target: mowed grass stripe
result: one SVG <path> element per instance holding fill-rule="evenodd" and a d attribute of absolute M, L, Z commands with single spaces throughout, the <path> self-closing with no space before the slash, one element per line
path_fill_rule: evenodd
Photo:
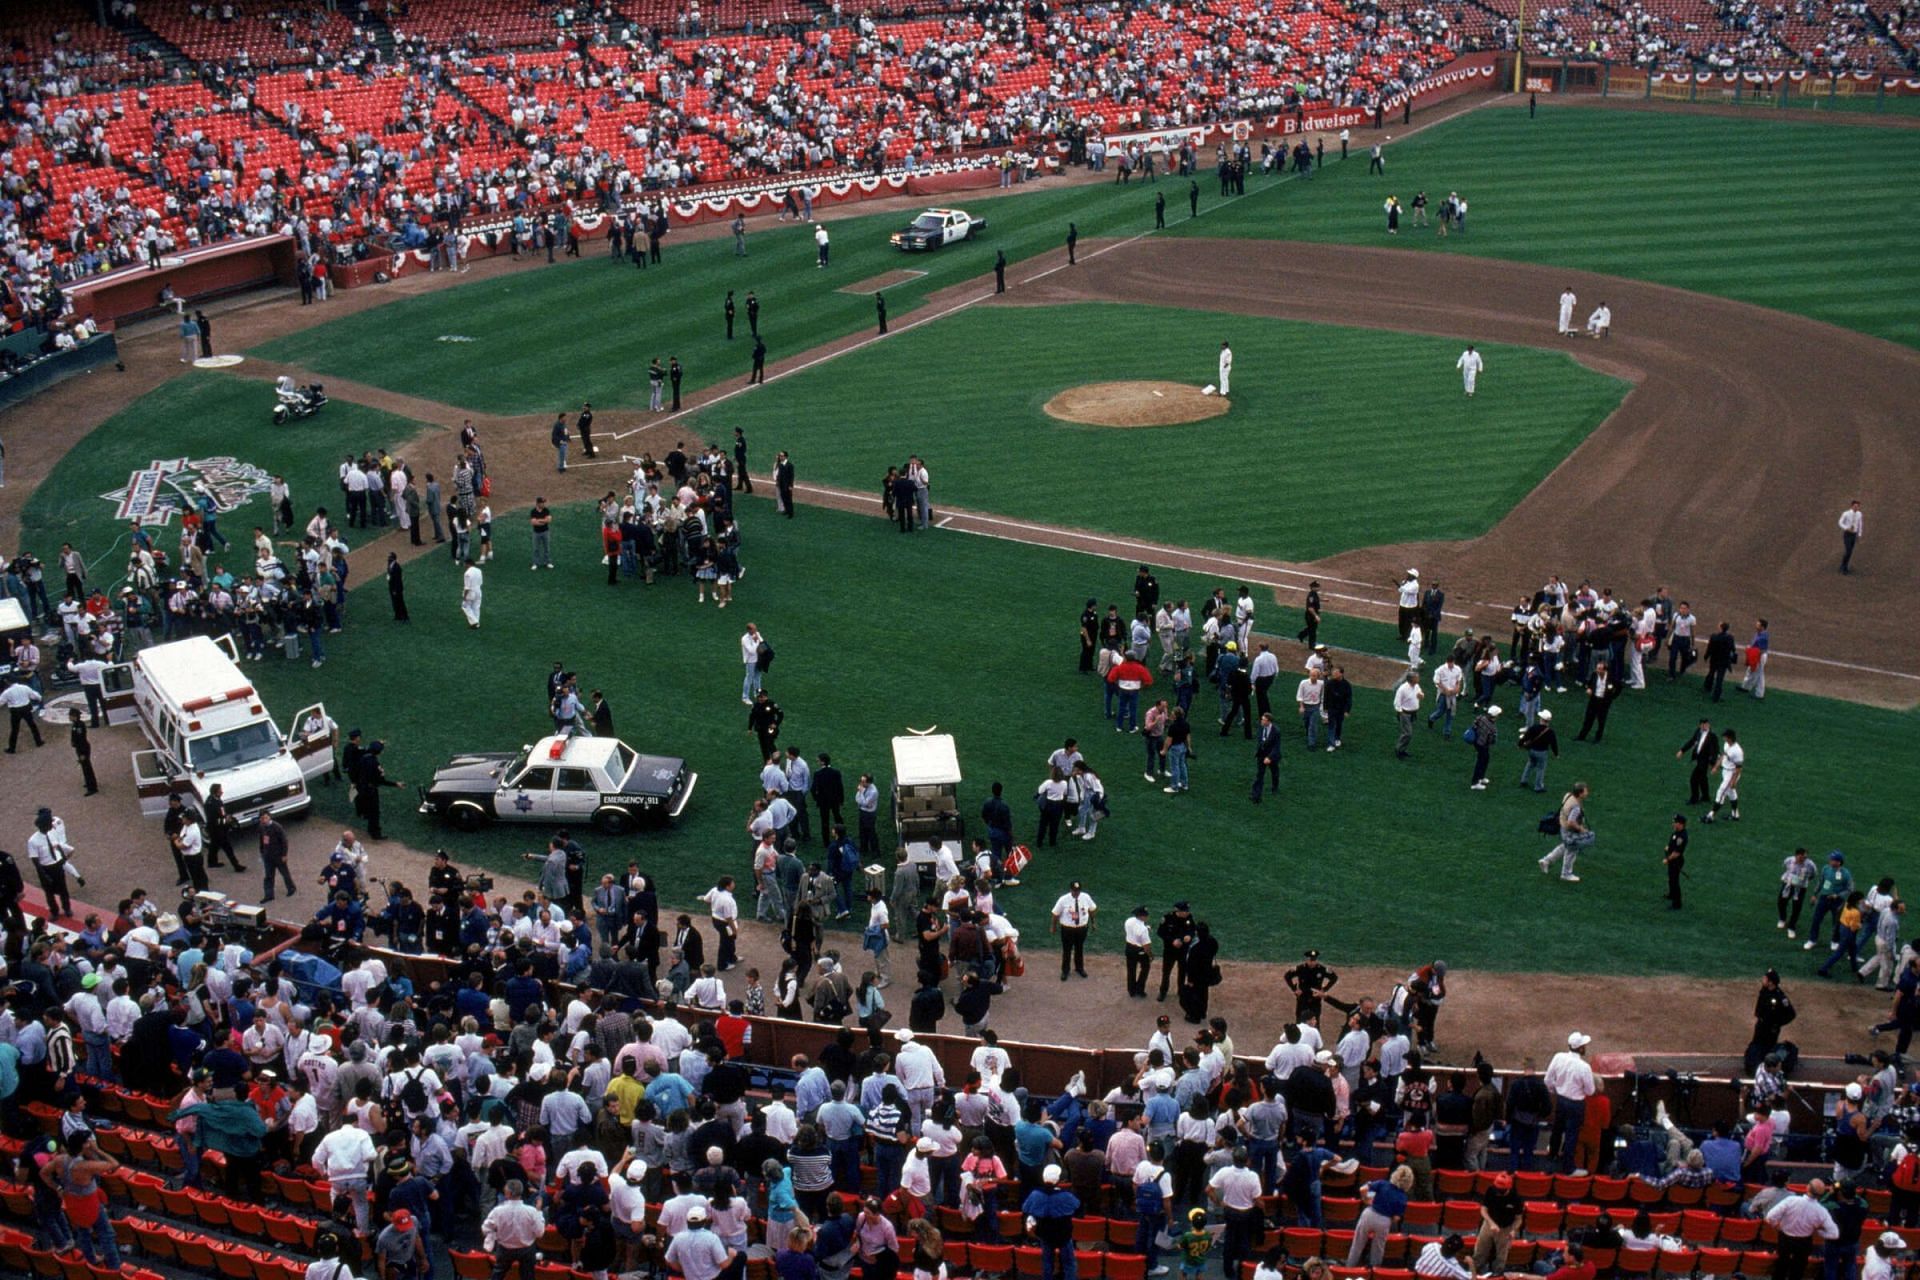
<path fill-rule="evenodd" d="M 1592 373 L 1559 352 L 1493 346 L 1479 397 L 1467 401 L 1454 366 L 1461 344 L 1450 339 L 1116 304 L 969 311 L 788 379 L 699 416 L 696 432 L 718 440 L 742 426 L 751 440 L 792 451 L 803 478 L 874 493 L 887 466 L 919 451 L 935 476 L 935 503 L 1236 553 L 1305 558 L 1387 541 L 1466 538 L 1485 532 L 1616 407 L 1627 385 Z M 1236 349 L 1232 410 L 1227 416 L 1185 426 L 1126 430 L 1062 423 L 1041 408 L 1059 390 L 1089 382 L 1161 378 L 1194 386 L 1212 381 L 1221 337 Z M 1219 478 L 1199 495 L 1168 485 L 1169 468 Z M 1100 332 L 1098 345 L 1062 352 L 1059 334 Z M 928 409 L 901 413 L 903 387 Z"/>
<path fill-rule="evenodd" d="M 1420 188 L 1435 202 L 1457 189 L 1469 200 L 1468 234 L 1448 238 L 1404 228 L 1396 247 L 1521 260 L 1635 277 L 1787 309 L 1913 345 L 1920 330 L 1920 293 L 1884 308 L 1857 306 L 1858 294 L 1883 291 L 1887 278 L 1913 280 L 1920 271 L 1920 250 L 1897 216 L 1920 173 L 1920 134 L 1767 120 L 1616 112 L 1545 105 L 1536 121 L 1519 108 L 1487 107 L 1390 145 L 1385 178 L 1366 174 L 1364 146 L 1351 162 L 1327 167 L 1312 183 L 1288 184 L 1171 234 L 1269 236 L 1360 243 L 1384 242 L 1381 202 L 1391 192 L 1407 203 Z M 1822 287 L 1798 287 L 1803 276 Z"/>

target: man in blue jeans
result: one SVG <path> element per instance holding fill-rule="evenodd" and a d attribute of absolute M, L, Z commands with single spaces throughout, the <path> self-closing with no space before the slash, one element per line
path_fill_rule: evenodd
<path fill-rule="evenodd" d="M 1576 1031 L 1569 1034 L 1567 1050 L 1557 1054 L 1550 1063 L 1544 1078 L 1545 1085 L 1554 1096 L 1554 1112 L 1548 1150 L 1560 1172 L 1572 1172 L 1587 1101 L 1597 1090 L 1597 1084 L 1591 1068 L 1586 1059 L 1586 1049 L 1592 1038 Z"/>
<path fill-rule="evenodd" d="M 1060 1165 L 1048 1164 L 1042 1172 L 1041 1186 L 1028 1194 L 1022 1204 L 1022 1211 L 1032 1222 L 1032 1230 L 1041 1247 L 1041 1280 L 1077 1280 L 1077 1264 L 1073 1235 L 1073 1218 L 1080 1210 L 1080 1201 L 1073 1193 L 1060 1187 L 1062 1172 Z"/>

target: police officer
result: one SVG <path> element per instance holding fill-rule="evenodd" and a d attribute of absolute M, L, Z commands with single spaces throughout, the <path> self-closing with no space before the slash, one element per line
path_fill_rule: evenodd
<path fill-rule="evenodd" d="M 1190 218 L 1197 218 L 1200 190 L 1196 180 L 1190 180 L 1189 191 Z"/>
<path fill-rule="evenodd" d="M 751 336 L 758 337 L 758 321 L 760 306 L 755 291 L 749 290 L 746 300 L 746 308 Z"/>
<path fill-rule="evenodd" d="M 678 412 L 681 408 L 681 386 L 683 375 L 683 367 L 676 356 L 670 356 L 668 368 L 668 375 L 671 392 L 671 411 Z"/>
<path fill-rule="evenodd" d="M 880 292 L 874 294 L 877 318 L 878 333 L 884 335 L 887 331 L 887 308 L 884 294 Z"/>
<path fill-rule="evenodd" d="M 1066 245 L 1070 265 L 1076 265 L 1075 249 L 1078 237 L 1077 225 L 1070 221 L 1069 228 L 1066 238 Z"/>
<path fill-rule="evenodd" d="M 1155 200 L 1155 229 L 1162 229 L 1166 228 L 1165 215 L 1165 198 L 1164 193 L 1157 193 Z"/>
<path fill-rule="evenodd" d="M 1679 910 L 1682 906 L 1681 879 L 1685 863 L 1685 853 L 1688 841 L 1687 817 L 1682 813 L 1674 813 L 1673 826 L 1668 838 L 1663 856 L 1668 885 L 1667 893 L 1671 910 Z"/>
<path fill-rule="evenodd" d="M 754 345 L 752 353 L 752 367 L 749 380 L 749 385 L 764 383 L 764 369 L 766 353 L 765 341 L 756 334 L 754 336 Z M 750 308 L 750 316 L 753 314 Z"/>
<path fill-rule="evenodd" d="M 724 305 L 725 327 L 725 338 L 730 341 L 734 338 L 734 324 L 736 309 L 733 291 L 729 290 L 726 295 Z"/>
<path fill-rule="evenodd" d="M 401 783 L 386 776 L 380 758 L 386 746 L 382 740 L 373 740 L 360 755 L 352 780 L 356 789 L 355 803 L 356 811 L 363 819 L 369 838 L 376 840 L 384 839 L 381 826 L 380 790 L 384 787 L 399 787 Z"/>
<path fill-rule="evenodd" d="M 1307 949 L 1301 963 L 1287 970 L 1283 976 L 1288 987 L 1294 992 L 1296 999 L 1295 1022 L 1317 1024 L 1321 1011 L 1323 994 L 1332 989 L 1338 980 L 1338 974 L 1320 962 L 1318 949 Z"/>
<path fill-rule="evenodd" d="M 1006 263 L 1004 252 L 997 250 L 994 268 L 996 283 L 995 294 L 1005 293 L 1006 289 L 1005 275 Z"/>
<path fill-rule="evenodd" d="M 1163 917 L 1156 930 L 1162 945 L 1158 1001 L 1166 1001 L 1171 980 L 1176 987 L 1184 986 L 1187 951 L 1195 936 L 1194 922 L 1188 901 L 1180 900 Z"/>

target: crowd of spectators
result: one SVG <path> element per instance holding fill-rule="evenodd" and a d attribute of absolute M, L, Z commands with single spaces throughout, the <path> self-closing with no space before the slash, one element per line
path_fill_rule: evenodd
<path fill-rule="evenodd" d="M 1046 6 L 1011 0 L 791 10 L 762 0 L 587 6 L 387 0 L 327 7 L 228 0 L 115 0 L 101 26 L 88 5 L 74 1 L 19 8 L 0 30 L 9 56 L 0 72 L 0 242 L 7 256 L 0 302 L 15 329 L 57 318 L 62 284 L 236 236 L 298 229 L 306 254 L 365 256 L 476 214 L 609 206 L 641 192 L 777 176 L 911 168 L 998 149 L 1054 146 L 1077 158 L 1106 132 L 1186 126 L 1323 104 L 1369 107 L 1393 97 L 1465 48 L 1512 43 L 1513 27 L 1490 6 L 1347 7 L 1322 0 L 1263 6 L 1232 0 Z M 1578 0 L 1529 15 L 1528 47 L 1547 54 L 1597 52 L 1651 66 L 1772 64 L 1839 71 L 1895 65 L 1862 0 L 1667 0 L 1616 7 Z M 1904 24 L 1904 7 L 1884 15 L 1890 31 Z"/>

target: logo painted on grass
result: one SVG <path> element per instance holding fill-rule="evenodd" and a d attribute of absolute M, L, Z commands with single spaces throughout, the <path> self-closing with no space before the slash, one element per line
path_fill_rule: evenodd
<path fill-rule="evenodd" d="M 202 495 L 210 497 L 216 513 L 229 512 L 270 489 L 271 475 L 253 464 L 240 462 L 228 455 L 198 459 L 157 460 L 130 475 L 128 484 L 99 496 L 116 504 L 116 518 L 149 526 L 167 524 L 174 515 L 197 507 Z"/>
<path fill-rule="evenodd" d="M 438 335 L 436 341 L 444 343 L 471 343 L 477 340 L 469 335 L 451 334 Z"/>

